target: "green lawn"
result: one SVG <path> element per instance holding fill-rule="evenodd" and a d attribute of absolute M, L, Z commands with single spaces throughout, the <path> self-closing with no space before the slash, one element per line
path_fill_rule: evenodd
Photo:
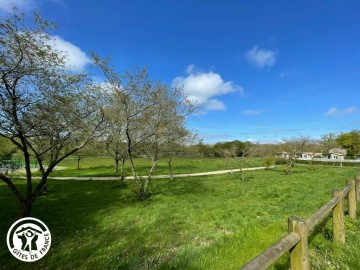
<path fill-rule="evenodd" d="M 0 182 L 0 233 L 1 237 L 0 256 L 0 269 L 209 269 L 237 269 L 287 233 L 287 217 L 292 216 L 307 218 L 331 198 L 331 189 L 344 187 L 346 179 L 352 178 L 360 173 L 358 168 L 317 167 L 316 171 L 311 171 L 305 166 L 296 166 L 292 175 L 284 175 L 280 168 L 269 171 L 254 171 L 245 173 L 246 180 L 241 182 L 239 174 L 231 174 L 170 180 L 154 180 L 151 186 L 152 196 L 148 201 L 141 203 L 135 199 L 131 188 L 122 188 L 117 181 L 50 181 L 48 186 L 50 191 L 49 195 L 38 198 L 34 207 L 33 215 L 46 223 L 52 233 L 53 241 L 50 251 L 43 259 L 35 263 L 22 263 L 13 258 L 6 248 L 5 239 L 8 228 L 19 216 L 19 206 L 6 186 Z M 346 218 L 347 242 L 342 248 L 331 243 L 331 222 L 323 229 L 319 229 L 310 238 L 310 245 L 312 269 L 360 269 L 359 251 L 360 247 L 360 217 L 355 222 Z M 286 256 L 275 265 L 275 269 L 287 269 Z M 16 183 L 24 188 L 24 181 L 20 180 Z"/>
<path fill-rule="evenodd" d="M 210 171 L 232 169 L 239 168 L 240 166 L 251 167 L 264 166 L 264 162 L 260 159 L 253 158 L 242 165 L 240 159 L 210 158 L 174 158 L 173 163 L 173 174 L 175 174 L 205 172 Z M 50 176 L 115 176 L 113 161 L 110 157 L 100 157 L 98 158 L 85 158 L 81 160 L 79 171 L 77 168 L 77 160 L 74 158 L 69 158 L 60 163 L 59 166 L 60 170 L 55 170 Z M 147 175 L 152 165 L 151 159 L 147 158 L 135 158 L 135 165 L 140 175 Z M 168 167 L 166 159 L 160 159 L 155 174 L 160 175 L 169 174 Z M 125 164 L 125 175 L 127 176 L 132 175 L 129 160 Z"/>

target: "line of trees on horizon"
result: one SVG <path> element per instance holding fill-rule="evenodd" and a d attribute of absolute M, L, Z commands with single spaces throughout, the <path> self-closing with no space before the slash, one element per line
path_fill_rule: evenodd
<path fill-rule="evenodd" d="M 354 158 L 358 155 L 360 155 L 360 130 L 353 130 L 349 132 L 335 133 L 330 133 L 322 135 L 320 139 L 314 139 L 310 137 L 306 137 L 302 136 L 284 139 L 277 143 L 257 143 L 246 141 L 242 141 L 238 140 L 219 142 L 212 144 L 206 144 L 201 142 L 196 145 L 198 153 L 206 157 L 223 157 L 227 154 L 225 152 L 233 149 L 233 156 L 236 157 L 248 156 L 263 157 L 271 155 L 279 154 L 283 152 L 292 152 L 292 148 L 297 149 L 297 152 L 303 152 L 327 154 L 332 148 L 341 148 L 346 150 L 348 158 Z M 296 147 L 293 145 L 300 145 L 300 147 Z"/>

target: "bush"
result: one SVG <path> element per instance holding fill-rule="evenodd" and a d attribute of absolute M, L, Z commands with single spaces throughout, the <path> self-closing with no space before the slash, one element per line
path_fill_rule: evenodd
<path fill-rule="evenodd" d="M 275 164 L 278 165 L 286 165 L 287 164 L 287 160 L 284 158 L 276 158 L 275 160 Z"/>
<path fill-rule="evenodd" d="M 264 163 L 266 167 L 266 169 L 268 169 L 275 164 L 275 157 L 273 156 L 266 156 L 264 159 Z"/>

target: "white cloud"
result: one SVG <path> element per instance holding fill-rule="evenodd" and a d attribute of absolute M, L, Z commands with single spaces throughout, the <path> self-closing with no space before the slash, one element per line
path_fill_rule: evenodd
<path fill-rule="evenodd" d="M 0 0 L 0 10 L 7 12 L 12 12 L 13 7 L 15 7 L 21 10 L 27 10 L 36 8 L 36 4 L 34 0 Z"/>
<path fill-rule="evenodd" d="M 197 102 L 199 104 L 203 104 L 207 103 L 207 109 L 212 110 L 226 110 L 225 105 L 220 101 L 216 99 L 212 99 L 212 97 L 219 96 L 234 92 L 238 92 L 242 93 L 244 92 L 242 87 L 237 85 L 230 81 L 225 82 L 222 78 L 220 74 L 212 72 L 200 72 L 194 73 L 195 67 L 194 65 L 190 65 L 185 69 L 189 73 L 187 77 L 175 77 L 174 82 L 179 83 L 183 85 L 185 90 L 188 94 L 190 99 Z"/>
<path fill-rule="evenodd" d="M 216 99 L 209 99 L 206 103 L 206 108 L 209 110 L 217 110 L 226 111 L 227 109 L 224 103 L 223 102 Z"/>
<path fill-rule="evenodd" d="M 187 66 L 186 69 L 186 73 L 189 74 L 193 73 L 195 70 L 195 65 L 193 64 L 191 64 Z"/>
<path fill-rule="evenodd" d="M 356 105 L 351 107 L 343 109 L 339 109 L 335 107 L 329 109 L 324 115 L 327 116 L 339 116 L 346 115 L 354 113 L 357 109 Z"/>
<path fill-rule="evenodd" d="M 249 116 L 254 116 L 259 115 L 264 112 L 261 110 L 244 110 L 243 109 L 242 114 Z"/>
<path fill-rule="evenodd" d="M 245 53 L 245 57 L 249 63 L 253 65 L 258 68 L 271 67 L 276 63 L 277 57 L 277 53 L 274 51 L 259 48 L 258 46 L 254 46 L 253 48 L 249 50 Z"/>
<path fill-rule="evenodd" d="M 66 65 L 69 69 L 77 71 L 79 71 L 83 70 L 85 66 L 89 63 L 90 63 L 90 59 L 88 57 L 85 52 L 83 52 L 80 48 L 58 36 L 51 36 L 50 38 L 49 45 L 53 46 L 56 50 L 63 52 L 66 60 Z"/>

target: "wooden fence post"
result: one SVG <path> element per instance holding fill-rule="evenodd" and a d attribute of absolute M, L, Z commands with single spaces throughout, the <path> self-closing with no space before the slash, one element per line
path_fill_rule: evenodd
<path fill-rule="evenodd" d="M 357 202 L 360 202 L 360 181 L 359 177 L 357 177 L 355 178 L 356 194 L 357 198 Z"/>
<path fill-rule="evenodd" d="M 348 206 L 349 214 L 350 218 L 355 219 L 356 217 L 357 206 L 356 199 L 355 181 L 356 180 L 347 180 L 347 185 L 350 185 L 351 187 L 351 189 L 348 194 Z"/>
<path fill-rule="evenodd" d="M 290 250 L 290 260 L 291 270 L 309 270 L 308 246 L 308 238 L 306 226 L 305 221 L 295 217 L 290 217 L 288 220 L 288 225 L 289 233 L 294 232 L 298 234 L 301 238 L 301 240 L 291 249 Z"/>
<path fill-rule="evenodd" d="M 343 199 L 343 192 L 339 190 L 333 190 L 333 197 L 339 197 L 340 199 L 339 203 L 334 207 L 333 212 L 333 238 L 335 243 L 344 244 L 345 242 L 345 237 L 344 220 Z"/>

